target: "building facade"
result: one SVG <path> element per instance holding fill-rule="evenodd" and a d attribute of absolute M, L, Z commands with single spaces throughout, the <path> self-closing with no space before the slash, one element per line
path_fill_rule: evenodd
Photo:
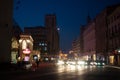
<path fill-rule="evenodd" d="M 114 10 L 114 11 L 109 14 L 107 18 L 107 22 L 108 26 L 107 31 L 108 29 L 108 51 L 109 59 L 109 63 L 113 65 L 116 64 L 120 65 L 120 51 L 119 53 L 120 49 L 120 5 L 118 5 Z"/>
<path fill-rule="evenodd" d="M 19 52 L 19 43 L 20 35 L 22 34 L 22 30 L 21 29 L 15 21 L 12 22 L 14 22 L 13 25 L 12 29 L 12 33 L 11 46 L 11 63 L 17 63 L 19 55 L 20 55 Z"/>
<path fill-rule="evenodd" d="M 95 20 L 96 26 L 95 26 L 96 40 L 96 53 L 98 58 L 105 58 L 106 55 L 107 57 L 107 50 L 106 52 L 107 48 L 107 44 L 106 41 L 107 43 L 107 38 L 106 34 L 107 28 L 106 20 L 107 14 L 107 9 L 104 9 L 103 11 L 96 16 Z"/>
<path fill-rule="evenodd" d="M 95 19 L 96 20 L 95 24 L 96 22 L 96 28 L 95 26 L 96 34 L 96 53 L 99 58 L 102 58 L 100 57 L 105 58 L 106 62 L 108 63 L 109 58 L 108 57 L 109 53 L 108 55 L 108 49 L 109 45 L 108 44 L 109 40 L 108 35 L 109 37 L 108 30 L 108 22 L 107 24 L 108 20 L 108 18 L 107 20 L 108 15 L 112 13 L 118 5 L 114 5 L 106 7 L 103 11 L 100 11 L 102 12 L 98 14 Z"/>
<path fill-rule="evenodd" d="M 83 55 L 84 51 L 84 43 L 83 36 L 84 38 L 83 33 L 85 29 L 85 25 L 82 25 L 80 28 L 80 54 Z"/>
<path fill-rule="evenodd" d="M 84 45 L 84 49 L 83 47 L 84 51 L 84 56 L 86 56 L 86 59 L 89 60 L 96 60 L 96 40 L 95 35 L 96 37 L 95 32 L 95 21 L 92 21 L 88 23 L 85 27 L 85 29 L 83 33 L 83 38 L 84 44 L 83 42 Z"/>
<path fill-rule="evenodd" d="M 0 35 L 1 39 L 0 37 L 0 43 L 2 46 L 0 48 L 0 63 L 7 63 L 11 61 L 11 44 L 12 32 L 11 34 L 12 28 L 13 14 L 13 0 L 6 0 L 8 1 L 4 0 L 0 0 Z"/>
<path fill-rule="evenodd" d="M 20 52 L 19 59 L 21 61 L 29 61 L 33 59 L 33 39 L 31 35 L 22 34 L 20 35 L 19 44 L 19 54 Z"/>
<path fill-rule="evenodd" d="M 120 35 L 120 4 L 116 5 L 109 6 L 107 7 L 96 16 L 93 22 L 91 22 L 85 26 L 81 27 L 81 31 L 82 30 L 80 35 L 81 35 L 80 39 L 80 43 L 82 43 L 84 44 L 81 44 L 80 49 L 82 50 L 83 54 L 91 54 L 91 52 L 96 54 L 97 55 L 93 55 L 89 58 L 93 58 L 93 56 L 96 56 L 96 60 L 99 60 L 106 61 L 107 65 L 108 64 L 116 65 L 114 64 L 120 65 L 120 37 L 119 33 Z"/>
<path fill-rule="evenodd" d="M 48 51 L 51 56 L 53 55 L 54 56 L 58 55 L 59 51 L 59 34 L 57 29 L 57 25 L 56 16 L 55 14 L 49 14 L 45 16 L 45 25 L 47 32 L 48 48 Z"/>
<path fill-rule="evenodd" d="M 47 34 L 46 28 L 41 26 L 36 26 L 38 27 L 25 27 L 24 29 L 24 33 L 27 34 L 31 35 L 34 41 L 33 44 L 34 44 L 33 47 L 34 50 L 40 51 L 41 54 L 40 54 L 42 58 L 46 55 L 48 54 L 48 47 Z"/>
<path fill-rule="evenodd" d="M 79 37 L 73 41 L 72 44 L 72 50 L 75 57 L 75 59 L 79 59 L 80 53 L 80 38 Z"/>
<path fill-rule="evenodd" d="M 45 16 L 45 27 L 40 26 L 34 27 L 25 27 L 24 29 L 24 33 L 27 34 L 28 34 L 32 36 L 34 41 L 33 49 L 35 50 L 39 50 L 40 52 L 40 53 L 42 60 L 50 60 L 58 56 L 59 50 L 59 35 L 56 25 L 57 27 L 56 22 L 56 16 L 53 14 L 49 14 Z"/>

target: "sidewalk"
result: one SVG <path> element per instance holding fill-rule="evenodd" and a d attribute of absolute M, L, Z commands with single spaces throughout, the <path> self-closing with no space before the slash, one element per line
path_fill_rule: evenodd
<path fill-rule="evenodd" d="M 14 71 L 12 72 L 22 70 L 18 65 L 19 64 L 13 64 L 7 63 L 4 63 L 0 64 L 0 72 L 6 72 L 11 71 L 9 72 Z"/>
<path fill-rule="evenodd" d="M 110 67 L 118 69 L 120 69 L 120 65 L 105 65 L 105 67 Z"/>

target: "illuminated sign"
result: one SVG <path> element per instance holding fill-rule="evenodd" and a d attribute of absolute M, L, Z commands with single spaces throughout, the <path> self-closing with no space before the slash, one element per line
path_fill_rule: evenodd
<path fill-rule="evenodd" d="M 25 55 L 24 61 L 29 61 L 30 57 L 26 56 Z"/>
<path fill-rule="evenodd" d="M 30 54 L 32 52 L 28 49 L 24 49 L 23 52 L 25 54 Z"/>

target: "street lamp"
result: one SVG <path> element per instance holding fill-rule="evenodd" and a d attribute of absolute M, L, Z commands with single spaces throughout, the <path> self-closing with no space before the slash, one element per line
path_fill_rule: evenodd
<path fill-rule="evenodd" d="M 119 48 L 118 53 L 120 53 L 120 49 Z"/>

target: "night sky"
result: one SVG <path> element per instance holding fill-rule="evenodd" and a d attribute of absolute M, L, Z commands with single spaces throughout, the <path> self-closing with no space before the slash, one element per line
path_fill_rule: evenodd
<path fill-rule="evenodd" d="M 114 4 L 120 3 L 120 0 L 14 0 L 14 18 L 19 25 L 22 29 L 25 27 L 43 26 L 44 26 L 45 20 L 45 18 L 44 20 L 46 14 L 56 14 L 57 20 L 57 27 L 61 28 L 60 29 L 59 34 L 60 32 L 60 44 L 61 50 L 66 51 L 70 50 L 72 45 L 72 41 L 77 38 L 80 34 L 80 26 L 86 24 L 87 20 L 88 13 L 92 19 L 103 10 L 106 6 Z"/>

